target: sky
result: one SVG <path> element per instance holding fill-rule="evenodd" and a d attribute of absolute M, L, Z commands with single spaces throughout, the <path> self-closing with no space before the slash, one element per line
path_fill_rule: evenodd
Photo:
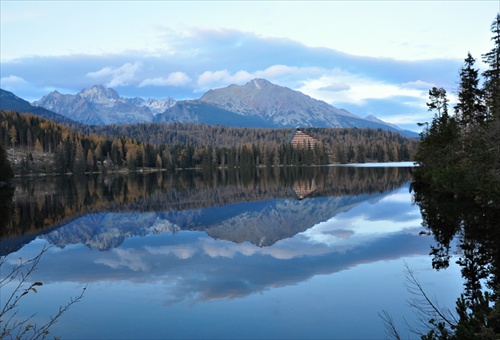
<path fill-rule="evenodd" d="M 481 55 L 492 49 L 490 26 L 500 9 L 500 0 L 476 1 L 210 1 L 36 1 L 0 0 L 0 87 L 28 101 L 34 101 L 55 90 L 65 94 L 73 94 L 98 84 L 113 88 L 123 97 L 163 98 L 170 97 L 179 100 L 200 98 L 207 90 L 235 84 L 242 85 L 254 78 L 264 78 L 276 84 L 301 92 L 362 117 L 371 115 L 409 130 L 419 131 L 418 122 L 430 121 L 433 115 L 427 111 L 428 90 L 434 86 L 446 88 L 451 104 L 455 99 L 459 72 L 469 51 L 476 60 L 476 68 L 484 70 Z"/>

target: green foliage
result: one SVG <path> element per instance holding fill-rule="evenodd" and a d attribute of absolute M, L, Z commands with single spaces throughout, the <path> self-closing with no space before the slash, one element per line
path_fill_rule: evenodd
<path fill-rule="evenodd" d="M 144 169 L 167 170 L 196 168 L 205 169 L 222 168 L 226 167 L 247 169 L 259 167 L 318 165 L 331 163 L 402 161 L 412 160 L 418 144 L 418 140 L 406 138 L 388 131 L 368 129 L 306 129 L 319 143 L 294 148 L 286 140 L 291 131 L 287 129 L 280 130 L 218 127 L 190 124 L 142 124 L 88 128 L 85 132 L 29 114 L 20 114 L 9 111 L 0 111 L 0 131 L 6 144 L 28 156 L 14 164 L 14 172 L 22 174 L 29 174 L 38 172 L 51 173 L 72 173 L 76 174 L 122 170 L 134 171 Z"/>
<path fill-rule="evenodd" d="M 485 81 L 485 89 L 478 89 L 478 72 L 473 68 L 474 60 L 469 53 L 461 72 L 460 89 L 458 95 L 459 101 L 455 107 L 456 116 L 449 116 L 447 108 L 446 90 L 434 88 L 429 91 L 430 102 L 428 104 L 429 110 L 435 112 L 434 120 L 421 132 L 421 142 L 415 158 L 420 166 L 415 172 L 415 180 L 427 182 L 433 186 L 433 190 L 449 192 L 459 196 L 470 196 L 489 203 L 492 199 L 498 204 L 498 191 L 500 184 L 500 145 L 498 133 L 500 132 L 500 119 L 486 113 L 492 112 L 496 109 L 483 105 L 485 96 L 488 92 L 487 87 L 490 82 Z"/>
<path fill-rule="evenodd" d="M 465 60 L 465 64 L 460 73 L 460 86 L 458 94 L 458 102 L 455 107 L 455 112 L 463 130 L 468 131 L 476 127 L 485 123 L 486 119 L 486 107 L 484 104 L 484 90 L 479 87 L 479 81 L 478 70 L 474 68 L 475 59 L 469 54 Z"/>
<path fill-rule="evenodd" d="M 433 120 L 421 133 L 421 142 L 415 158 L 420 165 L 415 171 L 415 176 L 421 180 L 435 185 L 436 190 L 452 191 L 457 183 L 456 176 L 462 177 L 461 170 L 456 166 L 460 166 L 459 133 L 459 128 L 457 120 L 448 114 L 446 91 L 442 88 L 439 89 L 434 87 L 429 92 L 429 96 L 430 102 L 427 104 L 430 111 L 435 113 Z"/>
<path fill-rule="evenodd" d="M 491 118 L 498 118 L 500 115 L 500 13 L 498 13 L 491 26 L 491 31 L 493 35 L 491 39 L 494 45 L 493 48 L 482 56 L 484 63 L 488 65 L 488 69 L 483 72 L 484 81 L 485 99 L 486 105 L 488 109 L 488 116 Z"/>
<path fill-rule="evenodd" d="M 425 334 L 427 339 L 471 339 L 496 338 L 500 335 L 499 292 L 499 274 L 498 276 L 500 235 L 498 231 L 498 224 L 500 220 L 500 208 L 493 206 L 485 206 L 473 199 L 469 198 L 458 199 L 449 194 L 434 191 L 431 186 L 422 182 L 413 182 L 412 189 L 415 193 L 415 201 L 419 206 L 422 213 L 424 224 L 434 236 L 437 245 L 432 246 L 433 267 L 439 269 L 448 267 L 451 258 L 450 251 L 452 240 L 458 235 L 458 256 L 456 263 L 461 266 L 461 272 L 464 279 L 464 291 L 456 303 L 455 313 L 455 320 L 449 324 L 454 327 L 444 332 L 439 326 L 442 320 L 434 318 L 431 330 Z"/>
<path fill-rule="evenodd" d="M 429 315 L 430 330 L 422 335 L 423 339 L 491 339 L 500 337 L 499 289 L 500 285 L 500 255 L 498 247 L 500 240 L 499 226 L 500 215 L 500 13 L 492 25 L 494 48 L 483 56 L 483 60 L 489 67 L 483 74 L 483 88 L 479 88 L 480 79 L 474 65 L 475 60 L 469 53 L 461 71 L 455 116 L 449 116 L 448 111 L 446 93 L 444 89 L 432 88 L 429 92 L 429 110 L 435 113 L 433 120 L 421 133 L 421 142 L 415 159 L 420 166 L 414 170 L 414 180 L 411 187 L 415 194 L 415 201 L 420 207 L 424 224 L 434 236 L 437 243 L 431 249 L 434 269 L 447 268 L 450 258 L 450 244 L 457 234 L 461 236 L 458 240 L 460 255 L 458 261 L 465 281 L 463 295 L 456 301 L 456 321 L 450 322 Z"/>

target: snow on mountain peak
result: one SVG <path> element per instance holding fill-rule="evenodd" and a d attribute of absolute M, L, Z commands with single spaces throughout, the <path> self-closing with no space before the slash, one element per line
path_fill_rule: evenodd
<path fill-rule="evenodd" d="M 33 104 L 66 116 L 76 121 L 88 124 L 116 124 L 142 122 L 147 122 L 152 120 L 153 116 L 168 109 L 176 103 L 172 98 L 167 98 L 159 100 L 153 99 L 145 100 L 139 97 L 131 98 L 121 97 L 114 89 L 105 87 L 101 85 L 95 85 L 88 89 L 83 89 L 75 95 L 63 95 L 56 91 L 52 92 Z"/>
<path fill-rule="evenodd" d="M 80 91 L 77 95 L 93 103 L 98 104 L 104 104 L 104 105 L 108 104 L 112 105 L 116 101 L 120 99 L 119 95 L 114 89 L 110 88 L 106 88 L 101 85 L 95 85 L 90 89 L 84 89 Z"/>
<path fill-rule="evenodd" d="M 169 98 L 159 99 L 154 99 L 150 98 L 145 101 L 144 102 L 143 106 L 149 108 L 154 115 L 161 113 L 165 111 L 174 105 L 176 101 L 172 98 L 168 97 Z"/>
<path fill-rule="evenodd" d="M 255 78 L 244 85 L 244 87 L 257 88 L 255 89 L 269 88 L 275 85 L 265 79 Z"/>

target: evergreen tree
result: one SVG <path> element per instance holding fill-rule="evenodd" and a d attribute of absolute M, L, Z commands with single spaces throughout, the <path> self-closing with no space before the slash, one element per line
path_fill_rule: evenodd
<path fill-rule="evenodd" d="M 491 26 L 491 31 L 494 36 L 490 39 L 494 42 L 494 46 L 491 51 L 483 55 L 483 61 L 489 66 L 488 70 L 483 72 L 484 82 L 485 100 L 489 116 L 500 119 L 500 13 L 498 13 Z"/>
<path fill-rule="evenodd" d="M 429 92 L 429 97 L 430 101 L 426 104 L 430 111 L 434 111 L 436 118 L 440 118 L 448 115 L 448 101 L 446 91 L 444 88 L 439 88 L 433 87 Z"/>
<path fill-rule="evenodd" d="M 498 13 L 491 26 L 493 48 L 487 53 L 483 55 L 483 61 L 490 66 L 486 71 L 483 72 L 484 82 L 485 102 L 487 109 L 489 121 L 487 126 L 477 134 L 476 138 L 480 140 L 482 145 L 482 152 L 476 156 L 475 163 L 480 162 L 484 163 L 482 167 L 483 177 L 481 188 L 488 188 L 485 193 L 484 201 L 496 201 L 500 200 L 500 13 Z M 490 198 L 485 197 L 490 195 Z"/>
<path fill-rule="evenodd" d="M 79 174 L 84 173 L 86 168 L 86 158 L 84 152 L 84 150 L 80 141 L 78 139 L 75 143 L 75 158 L 73 166 L 73 172 Z"/>
<path fill-rule="evenodd" d="M 3 182 L 9 183 L 14 176 L 14 174 L 7 157 L 7 154 L 0 140 L 0 185 L 2 181 Z"/>
<path fill-rule="evenodd" d="M 458 158 L 457 150 L 459 133 L 458 124 L 455 118 L 449 116 L 447 106 L 448 102 L 445 89 L 433 87 L 429 92 L 429 97 L 430 101 L 427 105 L 430 111 L 435 113 L 434 118 L 429 126 L 421 134 L 421 140 L 418 152 L 415 157 L 420 166 L 415 172 L 415 176 L 420 180 L 427 181 L 434 181 L 439 182 L 439 188 L 435 189 L 447 191 L 451 189 L 456 183 L 457 170 Z"/>
<path fill-rule="evenodd" d="M 468 53 L 465 63 L 460 73 L 460 80 L 458 96 L 458 102 L 455 107 L 455 112 L 459 118 L 461 126 L 466 132 L 475 126 L 483 124 L 485 122 L 486 114 L 486 108 L 483 102 L 484 92 L 478 87 L 479 83 L 478 70 L 474 68 L 475 59 Z"/>

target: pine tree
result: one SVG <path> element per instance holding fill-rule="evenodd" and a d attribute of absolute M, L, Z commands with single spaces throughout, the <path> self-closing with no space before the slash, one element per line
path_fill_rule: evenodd
<path fill-rule="evenodd" d="M 435 111 L 435 117 L 440 118 L 448 115 L 448 101 L 445 88 L 439 88 L 433 87 L 429 92 L 429 97 L 430 101 L 426 104 L 430 111 Z"/>
<path fill-rule="evenodd" d="M 458 96 L 458 102 L 455 107 L 455 112 L 459 118 L 461 127 L 467 132 L 475 126 L 485 124 L 486 114 L 486 108 L 483 103 L 484 91 L 478 87 L 479 83 L 478 70 L 474 68 L 475 59 L 468 53 L 465 63 L 460 73 L 460 80 Z"/>
<path fill-rule="evenodd" d="M 75 149 L 75 158 L 73 166 L 73 172 L 79 174 L 84 173 L 86 168 L 86 159 L 82 145 L 80 140 L 76 140 L 75 143 L 76 144 Z"/>
<path fill-rule="evenodd" d="M 0 140 L 0 184 L 3 182 L 9 183 L 14 176 L 14 174 L 7 157 L 7 154 Z"/>
<path fill-rule="evenodd" d="M 448 101 L 445 89 L 433 87 L 429 92 L 429 101 L 427 104 L 429 111 L 436 113 L 429 127 L 424 130 L 421 134 L 421 141 L 418 152 L 415 159 L 423 166 L 435 167 L 444 166 L 452 159 L 455 153 L 456 142 L 458 137 L 458 125 L 456 120 L 448 114 Z"/>
<path fill-rule="evenodd" d="M 491 25 L 491 31 L 494 35 L 491 39 L 494 43 L 492 50 L 482 56 L 485 63 L 489 66 L 488 70 L 483 72 L 484 82 L 485 100 L 489 116 L 495 118 L 500 119 L 500 12 Z"/>
<path fill-rule="evenodd" d="M 493 185 L 500 186 L 500 94 L 500 13 L 498 13 L 491 26 L 491 31 L 493 34 L 492 40 L 494 45 L 491 51 L 483 55 L 483 61 L 490 66 L 487 70 L 483 72 L 484 81 L 485 101 L 488 112 L 489 123 L 483 135 L 485 150 L 483 157 L 489 160 L 486 168 L 490 168 L 487 174 L 487 178 L 491 179 L 494 184 L 486 182 L 485 187 L 490 187 Z"/>

